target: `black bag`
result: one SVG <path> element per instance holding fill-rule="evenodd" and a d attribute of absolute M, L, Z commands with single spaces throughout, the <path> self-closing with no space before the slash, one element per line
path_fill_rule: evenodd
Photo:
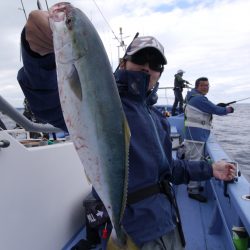
<path fill-rule="evenodd" d="M 110 221 L 107 211 L 104 205 L 101 200 L 97 200 L 93 197 L 89 197 L 91 198 L 85 200 L 84 203 L 85 211 L 86 215 L 86 219 L 88 223 L 88 224 L 91 228 L 95 228 Z"/>
<path fill-rule="evenodd" d="M 97 199 L 92 195 L 94 194 L 90 194 L 84 201 L 83 205 L 85 208 L 86 228 L 86 237 L 89 243 L 90 241 L 91 245 L 97 245 L 101 243 L 100 233 L 99 231 L 101 227 L 107 223 L 111 223 L 106 209 L 103 204 L 101 200 Z"/>

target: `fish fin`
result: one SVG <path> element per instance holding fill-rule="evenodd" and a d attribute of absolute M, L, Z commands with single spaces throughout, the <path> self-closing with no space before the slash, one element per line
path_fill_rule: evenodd
<path fill-rule="evenodd" d="M 125 117 L 124 126 L 125 137 L 126 149 L 126 154 L 128 155 L 130 140 L 131 134 L 129 126 L 126 118 Z"/>
<path fill-rule="evenodd" d="M 70 87 L 73 92 L 80 101 L 82 101 L 82 89 L 80 80 L 78 72 L 74 64 L 73 63 L 71 73 L 68 78 Z"/>
<path fill-rule="evenodd" d="M 122 246 L 115 241 L 117 240 L 114 240 L 111 236 L 109 239 L 107 245 L 107 250 L 139 250 L 139 248 L 129 236 L 127 236 L 126 244 L 123 246 Z"/>
<path fill-rule="evenodd" d="M 126 171 L 124 183 L 125 183 L 124 188 L 124 194 L 122 202 L 122 207 L 120 217 L 120 222 L 121 222 L 126 208 L 127 200 L 127 195 L 129 170 L 129 150 L 130 140 L 131 134 L 129 126 L 126 118 L 124 114 L 124 128 L 125 146 L 125 163 Z"/>

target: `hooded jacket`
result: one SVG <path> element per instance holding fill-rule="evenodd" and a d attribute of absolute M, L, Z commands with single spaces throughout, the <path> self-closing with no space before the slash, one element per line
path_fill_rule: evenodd
<path fill-rule="evenodd" d="M 163 179 L 167 179 L 175 184 L 187 183 L 191 180 L 206 180 L 212 177 L 212 170 L 211 165 L 205 162 L 192 162 L 176 160 L 172 160 L 172 146 L 170 138 L 170 126 L 166 118 L 156 108 L 151 105 L 151 100 L 152 96 L 148 93 L 149 75 L 142 72 L 138 72 L 122 70 L 118 70 L 115 75 L 124 111 L 126 115 L 131 132 L 131 137 L 129 153 L 129 172 L 128 193 L 130 193 L 159 182 Z M 58 94 L 55 63 L 55 59 L 53 54 L 51 54 L 41 57 L 31 52 L 23 34 L 22 39 L 22 45 L 23 67 L 19 70 L 17 78 L 34 114 L 42 120 L 46 121 L 62 129 L 66 130 L 66 126 L 64 122 Z M 171 231 L 175 228 L 175 222 L 173 219 L 173 209 L 171 204 L 164 194 L 158 193 L 131 205 L 127 205 L 122 223 L 126 231 L 139 246 L 149 241 L 154 240 L 163 235 Z"/>
<path fill-rule="evenodd" d="M 209 101 L 207 97 L 198 92 L 196 89 L 193 89 L 187 93 L 186 100 L 186 105 L 184 113 L 185 113 L 185 139 L 206 142 L 210 134 L 212 123 L 212 114 L 221 115 L 227 115 L 227 108 L 218 106 Z"/>

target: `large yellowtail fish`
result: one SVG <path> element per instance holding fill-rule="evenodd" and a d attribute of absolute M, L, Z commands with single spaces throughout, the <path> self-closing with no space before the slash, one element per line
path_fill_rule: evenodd
<path fill-rule="evenodd" d="M 108 58 L 100 37 L 92 24 L 83 12 L 68 3 L 59 3 L 51 7 L 49 14 L 50 25 L 53 33 L 53 38 L 57 69 L 57 76 L 60 99 L 64 117 L 71 138 L 79 155 L 87 176 L 100 197 L 106 208 L 112 223 L 113 227 L 111 238 L 107 249 L 134 249 L 135 246 L 131 246 L 132 242 L 126 234 L 121 224 L 126 204 L 128 177 L 128 152 L 130 137 L 130 131 L 125 117 L 117 88 Z"/>

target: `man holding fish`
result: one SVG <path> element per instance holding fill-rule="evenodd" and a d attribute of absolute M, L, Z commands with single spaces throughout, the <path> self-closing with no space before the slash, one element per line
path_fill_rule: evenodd
<path fill-rule="evenodd" d="M 98 35 L 88 18 L 79 10 L 67 3 L 59 3 L 51 8 L 49 12 L 35 10 L 31 12 L 21 36 L 22 46 L 23 66 L 20 70 L 17 78 L 34 114 L 41 119 L 69 132 L 90 181 L 107 209 L 113 228 L 110 238 L 114 238 L 115 248 L 108 244 L 107 249 L 139 249 L 145 250 L 154 249 L 183 249 L 185 242 L 182 232 L 178 214 L 178 209 L 172 191 L 171 183 L 178 184 L 187 183 L 191 180 L 207 180 L 214 177 L 224 180 L 230 180 L 234 177 L 235 169 L 234 165 L 222 161 L 211 164 L 204 161 L 172 160 L 172 146 L 170 136 L 170 127 L 168 121 L 157 109 L 152 106 L 158 82 L 167 62 L 164 53 L 164 49 L 158 40 L 150 36 L 136 37 L 128 48 L 119 68 L 115 73 L 115 82 L 106 53 Z M 135 245 L 130 245 L 132 240 Z"/>

